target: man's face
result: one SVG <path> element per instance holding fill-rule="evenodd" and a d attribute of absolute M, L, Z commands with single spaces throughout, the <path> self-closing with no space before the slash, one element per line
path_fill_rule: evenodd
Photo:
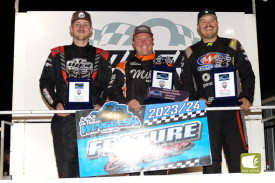
<path fill-rule="evenodd" d="M 92 28 L 90 24 L 87 20 L 80 19 L 73 22 L 73 23 L 70 27 L 70 32 L 74 39 L 78 40 L 79 41 L 83 41 L 88 40 L 91 35 L 93 29 Z"/>
<path fill-rule="evenodd" d="M 197 29 L 199 33 L 204 41 L 205 42 L 212 42 L 216 40 L 218 31 L 218 22 L 215 16 L 211 15 L 206 15 L 202 17 L 201 17 L 197 25 Z"/>
<path fill-rule="evenodd" d="M 150 34 L 146 33 L 140 33 L 136 35 L 132 41 L 133 46 L 136 51 L 136 53 L 140 56 L 145 56 L 149 55 L 153 53 L 153 48 L 154 40 L 152 36 Z"/>

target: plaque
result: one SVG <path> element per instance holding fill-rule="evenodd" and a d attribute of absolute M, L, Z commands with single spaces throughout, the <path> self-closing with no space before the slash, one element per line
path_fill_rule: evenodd
<path fill-rule="evenodd" d="M 157 87 L 161 88 L 172 89 L 173 87 L 173 74 L 175 71 L 175 67 L 171 67 L 164 65 L 159 65 L 153 64 L 152 67 L 152 87 Z"/>
<path fill-rule="evenodd" d="M 157 87 L 149 87 L 148 90 L 148 97 L 149 99 L 147 103 L 153 104 L 160 103 L 178 102 L 187 101 L 189 100 L 189 92 L 181 90 L 177 90 L 161 88 Z"/>
<path fill-rule="evenodd" d="M 213 74 L 214 96 L 214 100 L 210 106 L 234 106 L 242 104 L 239 102 L 236 81 L 236 66 L 232 66 L 228 67 L 212 68 Z"/>
<path fill-rule="evenodd" d="M 183 101 L 187 98 L 188 98 L 188 91 L 186 97 L 186 92 L 185 92 L 177 90 L 173 90 L 174 71 L 175 72 L 176 72 L 176 68 L 174 67 L 172 59 L 168 57 L 164 60 L 160 55 L 153 64 L 152 66 L 151 83 L 151 87 L 148 88 L 148 92 L 147 99 L 145 102 L 147 104 L 168 103 L 170 102 Z"/>
<path fill-rule="evenodd" d="M 66 105 L 65 104 L 65 109 L 72 109 L 70 110 L 79 109 L 93 109 L 93 105 L 92 101 L 91 92 L 92 87 L 91 86 L 91 78 L 69 78 L 67 79 L 68 83 L 68 101 Z"/>

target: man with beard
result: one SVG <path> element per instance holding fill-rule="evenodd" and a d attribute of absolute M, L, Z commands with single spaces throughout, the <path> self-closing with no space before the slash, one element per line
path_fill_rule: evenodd
<path fill-rule="evenodd" d="M 232 39 L 223 38 L 218 36 L 218 29 L 219 23 L 215 12 L 210 9 L 204 9 L 203 11 L 199 12 L 198 17 L 197 29 L 202 39 L 197 43 L 187 48 L 184 55 L 182 65 L 181 79 L 183 84 L 183 89 L 189 91 L 190 100 L 204 100 L 207 106 L 211 105 L 214 100 L 214 88 L 213 77 L 211 68 L 215 65 L 215 67 L 219 67 L 224 66 L 228 67 L 233 66 L 237 66 L 241 83 L 241 92 L 239 95 L 239 102 L 242 103 L 240 107 L 248 111 L 253 101 L 255 82 L 255 77 L 251 65 L 245 52 L 239 41 Z M 240 155 L 248 150 L 244 137 L 242 123 L 239 111 L 207 111 L 208 119 L 209 133 L 212 157 L 212 165 L 203 167 L 203 173 L 221 173 L 221 165 L 222 157 L 221 150 L 223 146 L 228 166 L 229 173 L 240 172 Z"/>
<path fill-rule="evenodd" d="M 64 110 L 64 105 L 67 103 L 68 77 L 75 78 L 79 77 L 86 78 L 91 78 L 92 82 L 92 102 L 95 109 L 99 109 L 104 103 L 107 98 L 106 90 L 112 73 L 109 57 L 109 53 L 106 51 L 89 45 L 89 40 L 93 29 L 90 14 L 81 10 L 74 13 L 71 20 L 70 33 L 73 38 L 73 42 L 72 45 L 61 46 L 52 49 L 43 69 L 40 80 L 40 86 L 41 92 L 44 98 L 51 107 L 57 110 Z M 79 176 L 77 143 L 76 124 L 75 114 L 59 113 L 61 114 L 55 114 L 51 122 L 51 126 L 53 138 L 54 148 L 59 177 L 62 178 Z"/>
<path fill-rule="evenodd" d="M 145 105 L 148 89 L 151 85 L 151 79 L 152 65 L 156 58 L 157 58 L 153 49 L 154 41 L 153 34 L 150 27 L 142 25 L 135 27 L 133 35 L 132 44 L 136 52 L 136 56 L 125 61 L 120 62 L 116 67 L 112 75 L 111 80 L 108 87 L 109 95 L 109 100 L 113 101 L 117 101 L 119 103 L 126 104 L 130 107 L 136 111 L 138 111 L 141 109 L 141 105 Z M 167 170 L 162 170 L 160 171 L 153 171 L 143 173 L 146 175 L 152 175 L 167 174 Z M 174 82 L 173 84 L 176 90 L 179 86 L 180 88 L 179 77 L 175 71 L 174 74 Z M 133 173 L 129 175 L 137 175 L 140 173 Z"/>

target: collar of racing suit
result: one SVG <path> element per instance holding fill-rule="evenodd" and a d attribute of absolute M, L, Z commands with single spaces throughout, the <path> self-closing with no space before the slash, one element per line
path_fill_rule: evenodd
<path fill-rule="evenodd" d="M 73 48 L 78 49 L 78 51 L 84 51 L 88 50 L 90 45 L 89 44 L 88 42 L 87 45 L 86 45 L 83 47 L 78 46 L 73 42 L 72 44 Z"/>
<path fill-rule="evenodd" d="M 154 51 L 151 55 L 141 56 L 140 56 L 136 54 L 136 57 L 142 61 L 153 60 L 155 58 L 155 54 Z"/>
<path fill-rule="evenodd" d="M 202 38 L 201 40 L 202 44 L 206 47 L 212 47 L 218 43 L 219 43 L 220 38 L 218 35 L 217 38 L 214 42 L 203 42 Z"/>

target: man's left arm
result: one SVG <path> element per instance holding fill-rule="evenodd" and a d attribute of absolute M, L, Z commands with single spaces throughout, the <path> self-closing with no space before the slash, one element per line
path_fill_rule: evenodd
<path fill-rule="evenodd" d="M 95 98 L 94 105 L 95 109 L 97 109 L 101 107 L 105 102 L 108 96 L 107 92 L 107 88 L 112 74 L 111 65 L 111 63 L 109 57 L 109 52 L 102 50 L 100 50 L 104 53 L 104 57 L 101 57 L 98 64 L 98 68 L 97 75 L 94 79 L 94 91 L 97 93 Z"/>
<path fill-rule="evenodd" d="M 177 69 L 173 74 L 173 83 L 174 89 L 179 90 L 183 90 L 183 88 L 182 81 L 181 81 L 179 76 L 177 72 Z"/>
<path fill-rule="evenodd" d="M 255 84 L 255 77 L 254 73 L 252 69 L 252 66 L 244 49 L 240 43 L 241 42 L 237 42 L 236 53 L 236 59 L 239 76 L 241 80 L 241 92 L 239 96 L 240 101 L 244 103 L 241 106 L 242 109 L 248 110 L 252 104 L 253 103 Z"/>

